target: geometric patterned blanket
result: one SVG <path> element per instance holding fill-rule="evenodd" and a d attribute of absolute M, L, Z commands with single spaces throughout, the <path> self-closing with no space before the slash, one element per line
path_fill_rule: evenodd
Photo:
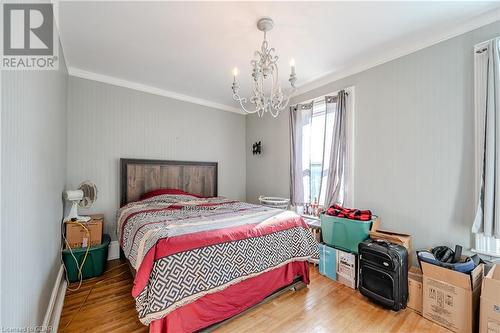
<path fill-rule="evenodd" d="M 301 217 L 292 212 L 230 200 L 221 197 L 202 199 L 186 195 L 161 195 L 149 199 L 128 204 L 120 209 L 117 215 L 119 240 L 125 255 L 137 272 L 132 293 L 136 301 L 136 306 L 141 322 L 147 325 L 153 320 L 160 319 L 179 307 L 195 301 L 205 295 L 219 291 L 239 282 L 295 261 L 302 261 L 318 256 L 318 245 Z"/>

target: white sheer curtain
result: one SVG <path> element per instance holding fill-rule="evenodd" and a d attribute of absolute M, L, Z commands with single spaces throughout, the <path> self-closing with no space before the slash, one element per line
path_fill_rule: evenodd
<path fill-rule="evenodd" d="M 293 206 L 300 206 L 309 202 L 310 194 L 310 149 L 311 129 L 313 106 L 313 102 L 305 104 L 300 104 L 290 107 L 290 116 L 289 120 L 290 132 L 290 155 L 291 159 L 290 172 L 290 198 Z"/>
<path fill-rule="evenodd" d="M 475 51 L 475 94 L 476 128 L 476 175 L 477 208 L 472 230 L 476 234 L 476 248 L 489 252 L 496 252 L 500 251 L 498 240 L 500 236 L 500 191 L 500 68 L 500 37 L 480 45 Z"/>

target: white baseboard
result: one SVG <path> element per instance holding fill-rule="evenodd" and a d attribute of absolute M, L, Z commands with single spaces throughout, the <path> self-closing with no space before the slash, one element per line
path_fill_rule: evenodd
<path fill-rule="evenodd" d="M 65 295 L 67 286 L 67 282 L 65 278 L 64 266 L 61 265 L 57 275 L 46 312 L 44 317 L 43 326 L 44 332 L 57 332 L 60 318 L 64 302 Z M 118 259 L 120 256 L 120 249 L 118 241 L 111 241 L 108 251 L 108 260 Z M 48 326 L 52 328 L 51 330 L 47 330 Z"/>
<path fill-rule="evenodd" d="M 120 255 L 120 249 L 118 241 L 111 241 L 108 250 L 108 256 L 107 260 L 109 261 L 110 260 L 119 259 Z"/>
<path fill-rule="evenodd" d="M 60 318 L 64 302 L 65 295 L 67 284 L 65 277 L 63 264 L 61 265 L 56 278 L 47 309 L 44 319 L 42 327 L 44 331 L 42 332 L 57 332 Z M 46 329 L 51 326 L 51 330 Z"/>

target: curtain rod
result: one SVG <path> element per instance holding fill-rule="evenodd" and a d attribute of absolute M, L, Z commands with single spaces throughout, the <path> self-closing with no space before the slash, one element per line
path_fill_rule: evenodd
<path fill-rule="evenodd" d="M 351 93 L 346 89 L 350 89 L 348 88 L 345 89 L 342 89 L 338 91 L 326 94 L 315 98 L 300 102 L 295 104 L 296 105 L 301 104 L 305 104 L 313 102 L 315 103 L 318 102 L 324 102 L 325 97 L 327 96 L 331 96 L 335 98 L 337 97 L 336 95 L 342 90 L 344 90 L 347 96 L 348 95 Z"/>
<path fill-rule="evenodd" d="M 474 47 L 474 53 L 479 54 L 480 54 L 488 50 L 488 46 L 489 42 L 494 40 L 498 38 L 500 38 L 500 36 L 475 44 Z"/>

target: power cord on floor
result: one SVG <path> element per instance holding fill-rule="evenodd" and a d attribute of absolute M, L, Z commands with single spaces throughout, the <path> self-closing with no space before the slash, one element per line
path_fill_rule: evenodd
<path fill-rule="evenodd" d="M 78 314 L 84 306 L 95 286 L 110 279 L 118 277 L 126 273 L 128 273 L 128 271 L 124 271 L 120 273 L 112 276 L 109 276 L 101 280 L 95 282 L 89 290 L 89 291 L 82 302 L 79 307 L 62 330 L 63 331 L 67 329 L 73 320 Z M 117 269 L 126 265 L 128 264 L 124 263 L 123 263 L 111 269 L 106 272 L 107 273 L 111 272 Z M 80 284 L 81 286 L 81 281 Z"/>

